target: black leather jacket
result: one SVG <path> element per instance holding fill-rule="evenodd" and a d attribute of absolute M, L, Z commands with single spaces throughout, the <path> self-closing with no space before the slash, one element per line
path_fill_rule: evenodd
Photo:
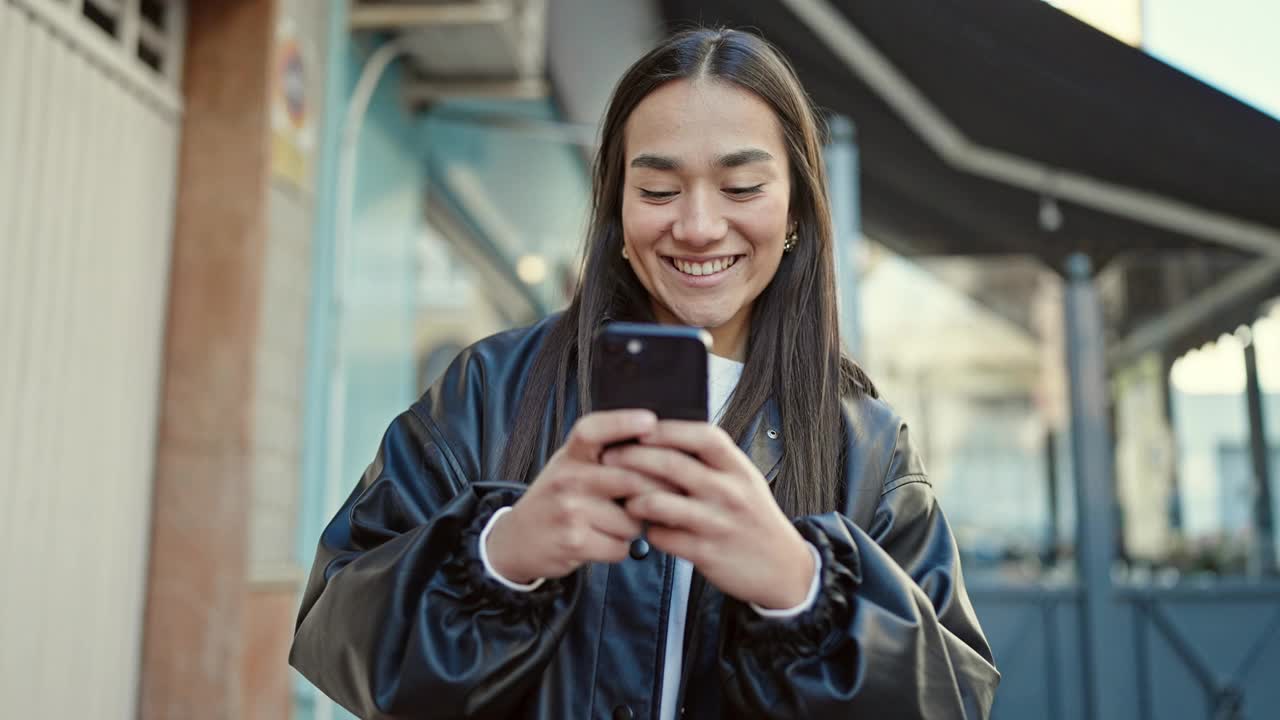
<path fill-rule="evenodd" d="M 765 619 L 695 576 L 685 640 L 685 671 L 682 678 L 661 677 L 674 559 L 655 550 L 644 559 L 588 566 L 526 594 L 510 590 L 486 577 L 477 552 L 479 532 L 495 510 L 516 500 L 525 486 L 493 481 L 522 385 L 550 321 L 490 338 L 463 352 L 436 385 L 390 425 L 375 459 L 344 506 L 323 533 L 298 620 L 290 663 L 325 693 L 362 718 L 656 718 L 662 684 L 679 682 L 682 713 L 689 718 L 987 718 L 999 675 L 964 588 L 956 545 L 901 419 L 880 401 L 865 397 L 845 402 L 848 444 L 843 506 L 836 512 L 796 519 L 797 528 L 822 556 L 821 589 L 814 607 L 790 620 Z M 762 412 L 743 447 L 768 480 L 776 476 L 785 446 L 772 404 Z"/>

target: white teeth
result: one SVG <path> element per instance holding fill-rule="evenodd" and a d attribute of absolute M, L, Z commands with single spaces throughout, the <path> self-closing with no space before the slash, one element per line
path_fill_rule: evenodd
<path fill-rule="evenodd" d="M 714 260 L 697 263 L 690 262 L 679 259 L 673 259 L 673 262 L 677 269 L 686 274 L 697 276 L 709 275 L 720 272 L 732 266 L 736 262 L 737 256 L 726 258 L 718 258 Z"/>

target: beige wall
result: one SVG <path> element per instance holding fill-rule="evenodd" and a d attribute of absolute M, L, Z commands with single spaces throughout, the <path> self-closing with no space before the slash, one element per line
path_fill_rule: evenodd
<path fill-rule="evenodd" d="M 319 157 L 313 145 L 304 176 L 298 179 L 285 172 L 272 172 L 267 192 L 267 227 L 260 321 L 255 348 L 251 481 L 250 534 L 243 670 L 244 720 L 276 720 L 289 717 L 292 704 L 287 657 L 304 571 L 296 565 L 295 541 L 300 491 L 303 394 L 305 377 L 315 195 L 314 179 Z M 305 59 L 306 105 L 310 132 L 318 138 L 324 99 L 328 3 L 309 0 L 280 0 L 278 26 L 288 26 Z"/>

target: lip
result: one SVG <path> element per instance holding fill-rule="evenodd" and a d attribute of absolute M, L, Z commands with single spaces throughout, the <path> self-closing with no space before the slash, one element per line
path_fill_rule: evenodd
<path fill-rule="evenodd" d="M 716 286 L 726 279 L 746 258 L 746 254 L 728 254 L 703 257 L 675 256 L 661 255 L 662 263 L 670 273 L 677 277 L 682 284 L 695 288 L 707 288 Z M 735 257 L 739 258 L 731 266 L 709 275 L 694 276 L 684 273 L 673 264 L 675 259 L 691 262 L 704 262 Z"/>

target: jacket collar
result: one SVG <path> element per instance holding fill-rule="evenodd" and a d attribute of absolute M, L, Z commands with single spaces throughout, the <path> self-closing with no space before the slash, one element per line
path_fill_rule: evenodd
<path fill-rule="evenodd" d="M 783 455 L 783 439 L 781 435 L 781 414 L 777 403 L 771 396 L 757 415 L 745 436 L 747 438 L 740 446 L 756 466 L 770 485 L 774 482 L 780 469 Z"/>

